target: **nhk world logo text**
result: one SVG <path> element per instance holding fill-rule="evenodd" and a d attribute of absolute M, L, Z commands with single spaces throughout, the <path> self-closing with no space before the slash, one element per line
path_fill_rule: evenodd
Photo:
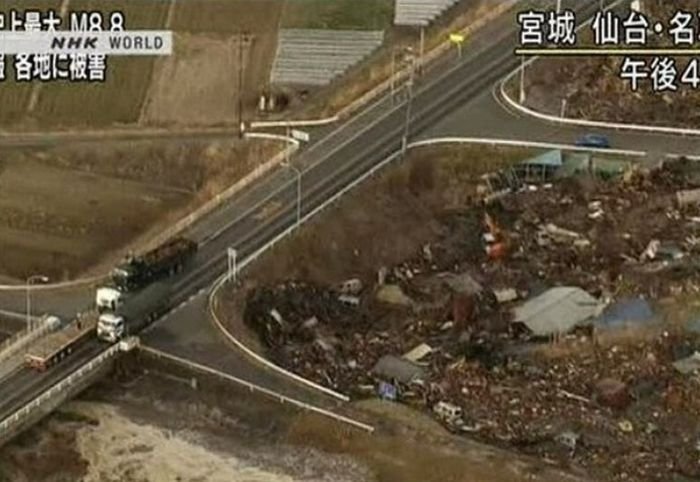
<path fill-rule="evenodd" d="M 65 55 L 88 54 L 115 56 L 166 56 L 172 54 L 172 31 L 136 31 L 50 32 L 45 31 L 29 32 L 25 31 L 5 32 L 0 32 L 0 54 L 11 55 Z"/>

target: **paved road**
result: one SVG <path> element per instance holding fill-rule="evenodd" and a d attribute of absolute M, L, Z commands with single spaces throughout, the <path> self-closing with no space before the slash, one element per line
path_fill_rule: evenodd
<path fill-rule="evenodd" d="M 0 381 L 0 421 L 42 393 L 50 388 L 63 378 L 69 375 L 87 361 L 98 355 L 105 347 L 95 339 L 91 339 L 76 349 L 73 355 L 45 372 L 37 372 L 23 365 L 9 373 L 2 373 Z"/>
<path fill-rule="evenodd" d="M 207 288 L 216 276 L 225 269 L 225 249 L 230 246 L 236 247 L 241 257 L 247 256 L 294 222 L 296 189 L 294 173 L 281 167 L 191 228 L 188 234 L 204 244 L 190 269 L 172 281 L 177 295 L 173 305 L 181 306 L 144 334 L 144 341 L 156 347 L 226 371 L 245 379 L 314 403 L 329 403 L 249 361 L 224 343 L 206 314 L 204 296 L 196 294 Z M 495 21 L 471 43 L 470 52 L 459 62 L 449 58 L 417 84 L 412 109 L 411 138 L 452 135 L 566 141 L 573 139 L 580 130 L 556 127 L 511 115 L 502 110 L 491 94 L 493 84 L 518 65 L 512 53 L 516 38 L 512 16 Z M 390 99 L 384 99 L 338 128 L 315 131 L 316 135 L 333 131 L 327 137 L 308 147 L 294 162 L 303 170 L 303 213 L 308 212 L 383 159 L 400 148 L 406 111 L 405 104 L 393 104 Z M 91 292 L 84 290 L 73 290 L 68 294 L 34 292 L 33 299 L 36 310 L 70 314 L 91 300 Z M 656 148 L 659 138 L 617 133 L 611 136 L 617 148 Z M 23 295 L 0 294 L 0 306 L 23 310 Z M 672 151 L 693 150 L 693 141 L 668 139 Z M 280 206 L 272 217 L 263 217 L 263 211 L 270 206 Z M 592 5 L 577 2 L 577 8 L 582 9 Z"/>
<path fill-rule="evenodd" d="M 483 91 L 480 95 L 456 109 L 418 137 L 422 138 L 458 136 L 469 136 L 489 138 L 503 138 L 571 144 L 583 133 L 591 129 L 553 124 L 517 114 L 506 109 L 497 100 L 493 91 Z M 609 137 L 614 148 L 646 151 L 655 155 L 670 153 L 689 155 L 700 155 L 700 137 L 685 137 L 626 131 L 609 130 L 596 128 L 592 131 L 604 133 Z"/>

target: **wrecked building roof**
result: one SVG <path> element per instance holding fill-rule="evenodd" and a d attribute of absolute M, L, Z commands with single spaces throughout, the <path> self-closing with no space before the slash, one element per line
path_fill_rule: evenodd
<path fill-rule="evenodd" d="M 603 311 L 605 304 L 595 298 L 585 291 L 577 287 L 555 287 L 520 305 L 513 310 L 514 317 L 513 321 L 524 324 L 533 335 L 540 336 L 546 336 L 552 334 L 568 332 L 576 326 L 599 315 Z"/>
<path fill-rule="evenodd" d="M 685 358 L 675 361 L 673 365 L 677 371 L 683 374 L 689 374 L 700 371 L 700 352 L 694 352 L 693 354 Z"/>
<path fill-rule="evenodd" d="M 392 380 L 396 380 L 401 383 L 408 384 L 424 377 L 424 370 L 419 366 L 407 360 L 391 355 L 386 355 L 381 357 L 374 367 L 372 372 L 380 377 Z"/>

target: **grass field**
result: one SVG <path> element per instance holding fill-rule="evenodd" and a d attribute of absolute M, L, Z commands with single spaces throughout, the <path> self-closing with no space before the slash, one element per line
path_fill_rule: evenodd
<path fill-rule="evenodd" d="M 107 268 L 124 254 L 127 246 L 141 245 L 252 170 L 261 159 L 267 159 L 277 147 L 268 143 L 237 141 L 175 141 L 169 139 L 158 141 L 98 141 L 48 148 L 0 148 L 0 278 L 24 279 L 31 273 L 41 272 L 56 281 L 73 277 L 87 269 Z"/>
<path fill-rule="evenodd" d="M 180 0 L 176 3 L 172 26 L 175 31 L 194 33 L 216 33 L 229 34 L 244 31 L 256 34 L 268 33 L 276 33 L 278 26 L 278 12 L 283 4 L 282 0 Z M 330 0 L 334 2 L 338 0 Z"/>
<path fill-rule="evenodd" d="M 162 68 L 160 59 L 150 57 L 112 57 L 107 60 L 106 83 L 55 81 L 41 85 L 37 82 L 22 84 L 14 82 L 14 72 L 7 68 L 13 78 L 0 88 L 0 125 L 9 129 L 98 128 L 142 122 L 187 125 L 190 119 L 188 106 L 195 105 L 201 110 L 218 102 L 219 113 L 212 116 L 202 113 L 191 120 L 194 125 L 218 124 L 235 119 L 236 102 L 229 100 L 236 97 L 237 85 L 227 80 L 234 77 L 237 67 L 237 44 L 228 40 L 238 32 L 250 32 L 245 55 L 247 64 L 245 79 L 246 92 L 251 94 L 244 99 L 246 108 L 257 102 L 258 90 L 266 84 L 276 46 L 277 32 L 285 0 L 180 0 L 173 5 L 170 0 L 149 1 L 131 0 L 110 3 L 99 0 L 41 0 L 31 5 L 42 11 L 51 8 L 58 10 L 67 3 L 67 12 L 101 10 L 105 16 L 115 10 L 124 12 L 126 29 L 163 29 L 171 13 L 169 28 L 175 31 L 176 55 L 167 61 L 178 68 Z M 7 11 L 11 8 L 26 10 L 28 5 L 20 0 L 0 1 L 0 10 Z M 189 53 L 180 59 L 178 41 Z M 225 75 L 224 91 L 221 86 L 219 71 Z M 149 98 L 156 95 L 156 107 L 151 106 Z M 162 94 L 164 87 L 173 94 L 164 98 Z M 64 27 L 68 27 L 69 17 L 64 15 Z M 164 100 L 172 105 L 162 107 Z M 154 117 L 152 113 L 154 108 L 159 114 Z M 220 93 L 224 98 L 216 100 Z"/>
<path fill-rule="evenodd" d="M 29 101 L 33 86 L 31 83 L 18 83 L 14 82 L 14 76 L 13 59 L 7 57 L 5 60 L 5 70 L 6 80 L 0 84 L 0 104 L 2 107 L 0 110 L 0 125 L 4 125 L 16 123 L 24 117 Z M 15 9 L 21 11 L 27 9 L 27 4 L 26 0 L 0 0 L 0 13 L 4 14 L 6 24 L 9 24 L 9 14 L 10 10 Z M 37 0 L 31 2 L 31 7 L 43 11 L 50 9 L 58 9 L 61 2 L 60 0 Z"/>
<path fill-rule="evenodd" d="M 390 27 L 393 19 L 394 0 L 287 0 L 282 20 L 282 28 L 344 29 L 361 30 L 380 30 Z"/>
<path fill-rule="evenodd" d="M 151 80 L 155 59 L 151 57 L 137 58 L 120 58 L 112 57 L 107 60 L 107 69 L 106 82 L 73 84 L 65 82 L 57 82 L 44 85 L 39 95 L 39 100 L 33 115 L 39 126 L 53 126 L 58 118 L 61 123 L 77 127 L 82 126 L 98 127 L 115 123 L 133 123 L 137 121 Z M 160 29 L 164 27 L 169 5 L 168 1 L 146 2 L 131 0 L 120 1 L 118 7 L 109 7 L 101 0 L 71 0 L 69 9 L 73 11 L 92 10 L 100 10 L 106 14 L 117 9 L 124 13 L 127 29 Z"/>

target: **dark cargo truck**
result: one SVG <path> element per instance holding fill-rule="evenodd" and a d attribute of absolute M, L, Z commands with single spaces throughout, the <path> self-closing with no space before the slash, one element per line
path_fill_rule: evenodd
<path fill-rule="evenodd" d="M 148 324 L 154 321 L 168 309 L 171 299 L 171 285 L 166 282 L 157 282 L 138 291 L 123 294 L 120 302 L 115 310 L 102 312 L 97 323 L 97 337 L 101 340 L 112 343 L 116 343 L 124 337 L 136 333 Z"/>
<path fill-rule="evenodd" d="M 126 292 L 137 290 L 149 284 L 172 275 L 182 270 L 185 265 L 194 255 L 198 248 L 197 243 L 184 237 L 175 237 L 158 247 L 139 256 L 129 257 L 122 263 L 112 270 L 111 275 L 112 283 L 116 289 Z"/>

